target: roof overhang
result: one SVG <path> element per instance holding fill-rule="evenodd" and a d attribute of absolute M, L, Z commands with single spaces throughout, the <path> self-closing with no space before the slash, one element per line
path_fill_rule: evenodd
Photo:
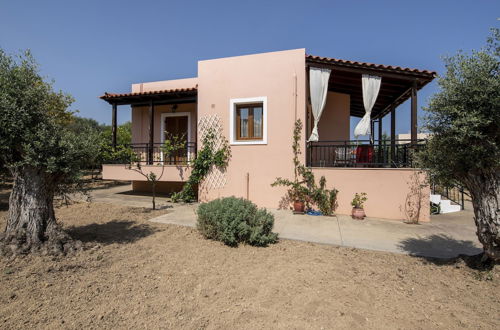
<path fill-rule="evenodd" d="M 411 89 L 415 86 L 417 90 L 422 88 L 436 77 L 436 72 L 432 71 L 406 68 L 351 61 L 316 56 L 310 55 L 306 55 L 306 66 L 311 67 L 329 68 L 331 72 L 329 83 L 329 91 L 347 94 L 351 97 L 350 112 L 351 116 L 362 117 L 365 113 L 362 96 L 362 89 L 361 74 L 368 74 L 382 77 L 380 91 L 372 111 L 372 118 L 376 119 L 384 116 L 389 113 L 392 107 L 396 107 L 407 100 L 411 95 Z"/>
<path fill-rule="evenodd" d="M 132 105 L 136 106 L 149 104 L 152 102 L 155 104 L 169 104 L 192 103 L 197 101 L 197 86 L 192 88 L 173 89 L 167 90 L 153 91 L 129 93 L 120 94 L 116 93 L 106 93 L 99 97 L 110 104 L 123 105 Z"/>

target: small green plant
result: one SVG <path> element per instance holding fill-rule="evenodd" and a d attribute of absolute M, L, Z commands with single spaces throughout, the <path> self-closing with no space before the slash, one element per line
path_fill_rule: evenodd
<path fill-rule="evenodd" d="M 232 197 L 228 197 L 214 200 L 210 202 L 202 204 L 198 207 L 197 213 L 198 217 L 197 222 L 197 228 L 204 237 L 210 239 L 220 241 L 229 246 L 236 246 L 240 243 L 245 243 L 256 246 L 265 246 L 277 242 L 278 235 L 272 232 L 275 217 L 264 209 L 258 209 L 256 205 L 249 201 L 241 198 Z"/>
<path fill-rule="evenodd" d="M 128 169 L 132 170 L 142 175 L 151 184 L 152 192 L 152 209 L 155 210 L 156 208 L 156 187 L 157 183 L 162 177 L 164 173 L 165 167 L 165 162 L 163 162 L 159 165 L 156 165 L 161 167 L 161 171 L 159 175 L 151 171 L 147 172 L 145 170 L 141 165 L 140 160 L 134 155 L 131 156 L 131 161 L 128 165 Z M 178 136 L 178 135 L 167 134 L 165 141 L 161 147 L 164 159 L 169 158 L 177 154 L 177 152 L 185 148 L 186 148 L 186 140 L 185 135 Z M 135 161 L 135 167 L 133 164 Z"/>
<path fill-rule="evenodd" d="M 359 194 L 357 193 L 355 193 L 355 195 L 351 203 L 351 205 L 355 208 L 363 208 L 364 204 L 367 200 L 367 194 L 364 192 L 363 192 Z"/>
<path fill-rule="evenodd" d="M 299 118 L 295 123 L 294 127 L 292 148 L 293 152 L 294 176 L 293 180 L 286 179 L 278 177 L 270 186 L 284 186 L 289 188 L 287 193 L 289 201 L 298 201 L 305 202 L 308 209 L 313 205 L 317 206 L 323 215 L 333 215 L 337 205 L 337 200 L 338 190 L 334 188 L 330 190 L 326 188 L 326 180 L 323 175 L 319 181 L 319 185 L 316 184 L 314 173 L 300 162 L 299 156 L 301 152 L 300 146 L 301 138 L 302 122 Z"/>
<path fill-rule="evenodd" d="M 196 194 L 195 190 L 198 185 L 206 176 L 214 166 L 222 170 L 225 170 L 231 156 L 231 151 L 228 141 L 223 137 L 218 137 L 222 140 L 218 147 L 216 141 L 218 132 L 211 127 L 202 138 L 202 148 L 199 150 L 195 159 L 191 165 L 192 170 L 189 179 L 184 185 L 181 191 L 172 195 L 172 202 L 177 202 L 181 201 L 186 202 L 193 202 L 196 198 Z"/>

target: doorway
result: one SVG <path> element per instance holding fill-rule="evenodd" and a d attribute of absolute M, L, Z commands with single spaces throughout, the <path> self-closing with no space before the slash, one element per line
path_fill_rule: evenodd
<path fill-rule="evenodd" d="M 175 136 L 184 137 L 186 144 L 185 148 L 178 151 L 173 156 L 168 159 L 163 160 L 168 164 L 173 165 L 181 165 L 185 164 L 189 161 L 190 155 L 188 148 L 191 136 L 190 117 L 190 113 L 186 112 L 182 113 L 161 113 L 161 139 L 162 145 L 168 137 Z"/>

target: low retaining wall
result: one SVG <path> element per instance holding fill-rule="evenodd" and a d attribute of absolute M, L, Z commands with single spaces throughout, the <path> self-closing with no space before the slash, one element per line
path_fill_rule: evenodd
<path fill-rule="evenodd" d="M 419 221 L 425 222 L 430 220 L 430 207 L 429 202 L 430 194 L 430 190 L 429 186 L 424 184 L 426 181 L 426 173 L 416 169 L 385 169 L 355 168 L 351 169 L 347 168 L 313 168 L 312 170 L 315 175 L 317 182 L 321 176 L 325 176 L 327 183 L 327 188 L 334 187 L 339 190 L 338 199 L 338 208 L 336 212 L 339 214 L 350 214 L 352 209 L 351 202 L 355 193 L 366 192 L 368 199 L 364 206 L 367 216 L 372 217 L 403 220 L 408 218 L 407 213 L 414 212 L 419 212 L 416 206 L 420 201 Z M 422 198 L 417 199 L 418 194 Z M 410 206 L 407 205 L 410 200 Z"/>
<path fill-rule="evenodd" d="M 103 179 L 110 180 L 137 181 L 146 181 L 146 178 L 142 175 L 134 170 L 128 169 L 126 164 L 104 164 L 103 166 L 102 175 Z M 191 169 L 187 166 L 165 165 L 163 174 L 159 181 L 180 182 L 185 182 L 190 177 Z M 156 165 L 142 165 L 142 172 L 146 174 L 153 172 L 159 177 L 162 171 L 162 166 Z"/>

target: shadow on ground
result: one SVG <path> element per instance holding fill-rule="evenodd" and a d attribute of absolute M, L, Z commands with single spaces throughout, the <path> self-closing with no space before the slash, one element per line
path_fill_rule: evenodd
<path fill-rule="evenodd" d="M 446 235 L 440 234 L 442 235 L 432 235 L 422 238 L 407 238 L 398 243 L 398 247 L 412 256 L 418 257 L 437 265 L 447 265 L 456 263 L 461 260 L 465 262 L 470 268 L 477 268 L 481 266 L 479 260 L 481 258 L 483 250 L 475 246 L 473 242 L 468 240 L 458 240 Z M 427 257 L 430 255 L 439 255 L 439 257 Z"/>
<path fill-rule="evenodd" d="M 127 191 L 118 192 L 115 194 L 120 195 L 141 196 L 148 197 L 152 197 L 152 193 L 150 192 L 143 192 L 131 190 L 127 190 Z M 171 194 L 159 193 L 157 191 L 156 196 L 156 197 L 165 198 L 169 196 Z"/>
<path fill-rule="evenodd" d="M 130 185 L 130 182 L 126 181 L 108 181 L 96 179 L 92 180 L 86 180 L 84 181 L 84 185 L 88 186 L 91 190 L 102 190 L 111 188 L 119 186 L 123 186 Z"/>
<path fill-rule="evenodd" d="M 145 224 L 138 224 L 134 221 L 114 220 L 113 221 L 100 224 L 90 224 L 85 226 L 71 227 L 67 231 L 73 238 L 84 242 L 92 242 L 106 244 L 111 244 L 116 243 L 123 244 L 132 243 L 155 233 L 157 230 Z"/>

